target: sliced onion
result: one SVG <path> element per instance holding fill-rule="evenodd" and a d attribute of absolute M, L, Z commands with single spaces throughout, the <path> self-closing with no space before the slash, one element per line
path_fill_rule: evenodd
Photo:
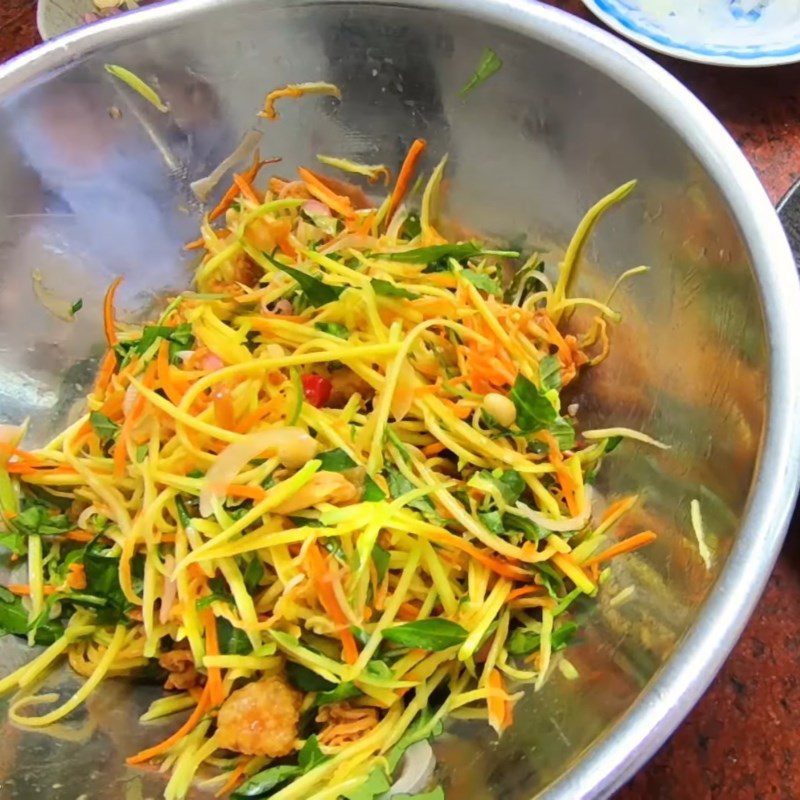
<path fill-rule="evenodd" d="M 277 456 L 283 465 L 289 468 L 299 468 L 312 459 L 317 450 L 317 443 L 304 429 L 296 427 L 282 427 L 256 432 L 248 435 L 242 440 L 229 445 L 217 457 L 206 475 L 201 490 L 199 501 L 201 517 L 209 517 L 213 512 L 212 501 L 214 497 L 223 498 L 228 487 L 248 462 L 267 453 L 271 456 Z"/>
<path fill-rule="evenodd" d="M 224 368 L 224 363 L 220 357 L 213 353 L 209 353 L 203 357 L 201 364 L 203 370 L 211 372 Z"/>
<path fill-rule="evenodd" d="M 127 388 L 124 395 L 122 406 L 123 413 L 126 417 L 130 416 L 139 396 L 139 392 L 131 383 Z"/>
<path fill-rule="evenodd" d="M 390 407 L 391 413 L 395 420 L 399 422 L 403 420 L 410 410 L 414 402 L 417 383 L 416 373 L 414 369 L 407 360 L 404 360 L 400 369 L 397 383 L 392 398 Z"/>
<path fill-rule="evenodd" d="M 276 514 L 288 515 L 324 502 L 335 504 L 343 504 L 351 502 L 357 498 L 359 494 L 354 484 L 340 473 L 327 471 L 317 473 L 301 488 L 292 496 L 273 509 Z"/>
<path fill-rule="evenodd" d="M 325 216 L 332 216 L 330 208 L 327 205 L 320 201 L 315 199 L 311 199 L 304 203 L 301 210 L 310 216 L 316 215 Z"/>
<path fill-rule="evenodd" d="M 262 135 L 259 131 L 252 129 L 247 131 L 234 151 L 228 156 L 207 176 L 194 181 L 190 185 L 191 190 L 200 201 L 205 202 L 211 193 L 227 171 L 250 157 L 260 142 Z"/>
<path fill-rule="evenodd" d="M 43 307 L 60 320 L 67 322 L 73 322 L 75 318 L 72 311 L 74 303 L 60 296 L 44 285 L 44 280 L 40 270 L 36 269 L 32 273 L 32 285 L 34 294 Z"/>
<path fill-rule="evenodd" d="M 0 466 L 5 466 L 9 460 L 13 451 L 19 444 L 27 431 L 28 424 L 27 420 L 22 425 L 0 424 L 0 455 Z"/>
<path fill-rule="evenodd" d="M 77 528 L 84 530 L 88 530 L 87 526 L 90 518 L 94 515 L 99 513 L 97 509 L 94 505 L 90 505 L 81 512 L 76 523 Z"/>
<path fill-rule="evenodd" d="M 177 593 L 177 586 L 174 580 L 169 577 L 165 578 L 164 587 L 159 613 L 159 620 L 162 625 L 167 624 Z M 167 575 L 172 575 L 175 567 L 175 560 L 173 554 L 168 554 L 164 560 L 164 566 Z"/>
<path fill-rule="evenodd" d="M 397 795 L 416 794 L 423 791 L 427 786 L 432 778 L 436 762 L 434 753 L 430 745 L 425 739 L 411 745 L 406 751 L 401 763 L 401 774 L 383 797 L 387 800 Z"/>
<path fill-rule="evenodd" d="M 579 515 L 575 517 L 555 520 L 539 512 L 533 510 L 518 501 L 515 507 L 508 509 L 510 513 L 527 518 L 546 530 L 557 532 L 567 532 L 581 530 L 587 523 L 591 514 L 591 507 L 589 503 L 586 504 L 586 509 Z"/>

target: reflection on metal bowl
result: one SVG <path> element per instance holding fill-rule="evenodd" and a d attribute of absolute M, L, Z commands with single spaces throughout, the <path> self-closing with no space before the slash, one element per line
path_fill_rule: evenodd
<path fill-rule="evenodd" d="M 637 426 L 672 446 L 667 452 L 626 445 L 604 472 L 596 489 L 610 500 L 644 486 L 644 500 L 633 523 L 662 532 L 656 545 L 615 564 L 604 597 L 583 611 L 583 632 L 570 657 L 582 677 L 572 682 L 559 675 L 521 702 L 514 727 L 498 743 L 488 728 L 457 722 L 439 744 L 439 769 L 449 799 L 544 797 L 566 800 L 607 795 L 654 751 L 695 702 L 736 640 L 772 566 L 793 505 L 800 449 L 800 419 L 793 409 L 800 392 L 800 294 L 789 249 L 766 195 L 735 145 L 705 109 L 659 67 L 609 36 L 566 15 L 523 0 L 368 2 L 185 0 L 137 12 L 73 32 L 0 68 L 0 332 L 0 415 L 10 421 L 31 417 L 31 433 L 39 442 L 60 429 L 101 351 L 100 298 L 113 273 L 127 275 L 120 303 L 132 313 L 145 314 L 158 295 L 187 281 L 185 242 L 193 237 L 201 211 L 188 188 L 236 147 L 268 88 L 304 80 L 331 80 L 343 88 L 343 103 L 286 103 L 279 123 L 269 124 L 266 147 L 290 169 L 325 151 L 368 163 L 399 161 L 415 135 L 427 138 L 433 159 L 450 152 L 450 215 L 465 226 L 519 243 L 564 246 L 588 204 L 631 177 L 640 179 L 637 194 L 598 230 L 581 267 L 577 290 L 595 295 L 629 265 L 650 264 L 652 271 L 617 295 L 624 320 L 614 333 L 612 356 L 583 385 L 575 399 L 593 422 Z M 79 716 L 53 735 L 17 731 L 4 722 L 0 780 L 4 797 L 117 798 L 129 792 L 155 797 L 163 787 L 161 775 L 127 770 L 123 759 L 155 736 L 134 722 L 155 689 L 110 681 Z M 33 298 L 30 272 L 38 267 L 52 290 L 84 298 L 84 310 L 72 325 L 53 318 Z M 156 84 L 173 112 L 164 116 L 108 78 L 105 63 L 122 64 Z M 503 69 L 464 101 L 457 92 L 488 44 L 503 58 Z M 689 502 L 696 497 L 702 506 L 713 556 L 707 569 L 689 525 Z M 2 672 L 25 657 L 20 642 L 0 640 Z M 57 674 L 52 682 L 75 683 L 72 674 Z M 610 600 L 633 585 L 624 602 Z"/>

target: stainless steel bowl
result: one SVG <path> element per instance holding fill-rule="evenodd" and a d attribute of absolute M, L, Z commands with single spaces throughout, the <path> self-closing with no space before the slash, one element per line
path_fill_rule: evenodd
<path fill-rule="evenodd" d="M 41 440 L 63 425 L 73 401 L 84 393 L 102 345 L 99 299 L 113 274 L 126 274 L 123 306 L 143 313 L 159 293 L 188 280 L 182 243 L 193 237 L 200 212 L 187 189 L 188 181 L 209 171 L 252 124 L 266 90 L 291 81 L 332 80 L 343 88 L 342 104 L 319 98 L 283 104 L 281 121 L 265 126 L 265 149 L 284 158 L 284 174 L 320 152 L 397 163 L 414 135 L 429 139 L 432 160 L 450 152 L 450 211 L 467 225 L 558 254 L 587 206 L 618 183 L 638 177 L 637 196 L 604 220 L 586 255 L 577 289 L 601 293 L 622 269 L 651 264 L 650 274 L 623 287 L 616 301 L 626 315 L 613 334 L 613 354 L 582 386 L 583 413 L 597 422 L 635 426 L 673 445 L 665 453 L 626 443 L 605 466 L 597 488 L 608 497 L 642 489 L 644 498 L 630 526 L 654 527 L 661 535 L 654 547 L 616 563 L 599 603 L 583 610 L 585 629 L 569 656 L 582 675 L 572 683 L 559 674 L 521 705 L 515 727 L 497 744 L 485 729 L 456 725 L 437 747 L 448 798 L 604 797 L 643 764 L 691 708 L 724 660 L 752 609 L 776 556 L 795 497 L 800 437 L 800 292 L 790 251 L 767 196 L 736 146 L 703 106 L 664 71 L 620 41 L 565 14 L 526 0 L 441 0 L 314 2 L 239 0 L 187 0 L 133 13 L 58 39 L 0 68 L 0 235 L 2 267 L 0 274 L 0 411 L 9 421 L 31 416 L 33 436 Z M 4 727 L 0 767 L 3 798 L 158 796 L 161 778 L 149 774 L 139 787 L 122 757 L 159 734 L 135 723 L 136 710 L 153 690 L 110 681 L 78 720 L 52 737 Z M 106 76 L 104 63 L 122 64 L 157 84 L 173 111 L 164 116 Z M 73 324 L 57 321 L 33 299 L 32 268 L 59 294 L 85 301 Z M 503 58 L 503 69 L 464 100 L 457 94 L 488 44 Z M 713 555 L 705 567 L 689 522 L 689 501 L 699 499 Z M 22 646 L 2 639 L 3 672 L 25 657 Z M 625 604 L 612 599 L 627 585 L 636 588 Z"/>

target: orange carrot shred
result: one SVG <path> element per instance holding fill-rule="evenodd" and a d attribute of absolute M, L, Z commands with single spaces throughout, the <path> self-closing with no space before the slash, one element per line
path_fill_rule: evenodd
<path fill-rule="evenodd" d="M 159 744 L 141 751 L 125 760 L 130 765 L 135 765 L 143 763 L 167 751 L 192 731 L 201 720 L 210 706 L 210 684 L 207 683 L 200 697 L 197 705 L 188 719 L 177 731 Z"/>
<path fill-rule="evenodd" d="M 212 610 L 209 608 L 204 610 L 203 619 L 205 633 L 206 655 L 215 656 L 220 654 L 217 631 L 216 620 Z M 209 699 L 211 707 L 215 707 L 221 705 L 225 698 L 221 669 L 217 667 L 208 667 L 208 674 L 207 683 L 209 687 Z"/>
<path fill-rule="evenodd" d="M 583 564 L 584 568 L 599 564 L 624 553 L 633 551 L 649 544 L 658 537 L 654 532 L 648 530 L 632 536 L 616 544 L 590 559 Z"/>
<path fill-rule="evenodd" d="M 426 147 L 426 140 L 419 138 L 414 140 L 399 171 L 396 183 L 391 195 L 385 222 L 388 224 L 391 220 L 400 203 L 407 192 L 415 171 L 418 162 Z"/>
<path fill-rule="evenodd" d="M 116 292 L 123 278 L 124 277 L 118 276 L 109 287 L 105 295 L 103 307 L 104 330 L 107 342 L 110 348 L 115 346 L 118 342 L 115 326 L 114 303 Z"/>
<path fill-rule="evenodd" d="M 342 643 L 344 660 L 349 664 L 355 663 L 358 657 L 358 651 L 355 639 L 350 629 L 348 620 L 337 599 L 331 583 L 331 578 L 326 561 L 315 541 L 308 549 L 307 558 L 310 574 L 316 585 L 320 601 L 323 607 L 340 629 L 339 633 Z"/>

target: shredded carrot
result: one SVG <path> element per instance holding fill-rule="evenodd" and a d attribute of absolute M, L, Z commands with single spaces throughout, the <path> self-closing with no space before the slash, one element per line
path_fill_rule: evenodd
<path fill-rule="evenodd" d="M 355 639 L 349 627 L 349 623 L 346 616 L 339 604 L 332 586 L 332 579 L 325 559 L 315 541 L 308 548 L 306 557 L 309 568 L 309 572 L 317 587 L 320 602 L 325 610 L 340 629 L 339 633 L 342 643 L 344 660 L 349 664 L 355 663 L 358 658 L 358 651 Z"/>
<path fill-rule="evenodd" d="M 239 174 L 234 174 L 233 177 L 234 184 L 238 187 L 240 194 L 258 205 L 261 201 L 250 184 L 244 176 Z"/>
<path fill-rule="evenodd" d="M 488 718 L 489 722 L 498 734 L 504 730 L 511 724 L 512 720 L 511 714 L 509 708 L 510 704 L 504 697 L 491 694 L 487 699 Z M 490 673 L 488 679 L 488 685 L 490 689 L 497 690 L 505 693 L 506 689 L 504 680 L 499 670 L 495 668 Z"/>
<path fill-rule="evenodd" d="M 309 170 L 302 167 L 298 169 L 298 173 L 309 192 L 317 199 L 322 202 L 345 218 L 351 218 L 354 213 L 353 207 L 351 201 L 347 197 L 337 194 L 330 189 L 315 175 Z"/>
<path fill-rule="evenodd" d="M 19 596 L 31 596 L 31 588 L 29 584 L 5 584 L 5 588 L 12 593 Z M 56 586 L 46 585 L 42 588 L 45 595 L 51 595 L 57 592 Z"/>
<path fill-rule="evenodd" d="M 267 493 L 264 489 L 258 486 L 254 486 L 235 484 L 231 484 L 226 488 L 225 493 L 227 497 L 248 499 L 259 502 L 265 498 Z"/>
<path fill-rule="evenodd" d="M 648 530 L 632 536 L 616 544 L 583 563 L 583 567 L 588 567 L 601 563 L 624 553 L 633 551 L 649 544 L 658 537 L 654 532 Z"/>
<path fill-rule="evenodd" d="M 538 586 L 532 585 L 518 588 L 511 591 L 506 598 L 506 602 L 510 603 L 520 598 L 539 593 L 542 589 Z"/>
<path fill-rule="evenodd" d="M 446 446 L 440 442 L 436 442 L 426 446 L 422 448 L 422 451 L 425 456 L 431 457 L 436 455 L 440 453 L 446 449 Z"/>
<path fill-rule="evenodd" d="M 104 330 L 108 346 L 112 349 L 118 342 L 118 338 L 116 333 L 115 322 L 114 303 L 117 290 L 124 277 L 118 276 L 109 287 L 105 295 L 103 307 Z"/>
<path fill-rule="evenodd" d="M 69 574 L 66 580 L 67 585 L 72 589 L 80 591 L 87 588 L 87 579 L 84 565 L 81 563 L 73 563 L 69 565 Z"/>
<path fill-rule="evenodd" d="M 203 237 L 199 237 L 198 239 L 189 242 L 184 245 L 184 250 L 191 251 L 199 249 L 203 249 L 205 246 L 205 241 Z"/>
<path fill-rule="evenodd" d="M 401 619 L 406 620 L 414 620 L 418 619 L 420 610 L 420 605 L 409 602 L 403 602 L 399 608 L 397 616 Z"/>
<path fill-rule="evenodd" d="M 144 750 L 126 759 L 126 763 L 133 765 L 141 764 L 155 757 L 164 753 L 188 735 L 197 725 L 211 706 L 210 699 L 210 683 L 207 683 L 198 701 L 197 705 L 188 719 L 176 732 L 159 744 Z"/>
<path fill-rule="evenodd" d="M 228 386 L 224 384 L 219 384 L 213 391 L 214 410 L 217 423 L 220 427 L 230 430 L 234 430 L 236 426 L 235 412 L 230 390 Z"/>
<path fill-rule="evenodd" d="M 580 512 L 576 496 L 576 486 L 571 474 L 565 464 L 557 440 L 549 431 L 543 430 L 536 435 L 548 445 L 548 459 L 555 469 L 568 509 L 573 516 L 577 516 Z"/>
<path fill-rule="evenodd" d="M 239 194 L 240 189 L 236 181 L 236 175 L 234 175 L 234 180 L 231 186 L 222 197 L 216 207 L 209 213 L 208 217 L 209 221 L 213 221 L 223 214 L 231 205 Z M 257 177 L 259 172 L 263 166 L 279 162 L 281 158 L 272 158 L 262 161 L 256 153 L 252 166 L 240 176 L 247 184 L 251 186 Z"/>
<path fill-rule="evenodd" d="M 169 344 L 166 339 L 162 339 L 158 349 L 157 362 L 157 376 L 160 387 L 164 392 L 169 400 L 176 405 L 180 403 L 183 393 L 178 390 L 171 379 L 169 357 Z"/>
<path fill-rule="evenodd" d="M 386 224 L 390 222 L 394 214 L 407 192 L 416 169 L 417 164 L 426 147 L 426 140 L 419 138 L 414 140 L 399 171 L 396 183 L 391 195 L 386 217 Z"/>
<path fill-rule="evenodd" d="M 431 539 L 441 544 L 445 544 L 462 551 L 486 566 L 498 575 L 515 580 L 531 581 L 533 576 L 527 571 L 489 555 L 485 550 L 480 549 L 466 540 L 442 530 L 429 535 Z"/>
<path fill-rule="evenodd" d="M 82 542 L 91 542 L 95 537 L 94 535 L 84 531 L 76 529 L 68 532 L 64 534 L 64 538 L 71 541 Z"/>
<path fill-rule="evenodd" d="M 206 655 L 215 656 L 220 654 L 217 631 L 216 619 L 211 608 L 206 608 L 203 613 L 203 620 L 205 635 Z M 209 689 L 209 699 L 210 707 L 216 707 L 222 704 L 225 698 L 221 669 L 217 667 L 209 667 L 207 671 L 208 675 L 207 682 Z"/>
<path fill-rule="evenodd" d="M 222 786 L 214 796 L 218 798 L 223 796 L 234 790 L 239 784 L 241 780 L 245 775 L 246 769 L 253 759 L 246 759 L 237 765 L 232 771 L 226 782 Z"/>
<path fill-rule="evenodd" d="M 101 360 L 98 372 L 93 389 L 94 394 L 100 397 L 104 396 L 106 389 L 107 389 L 117 367 L 117 359 L 116 354 L 112 349 L 108 349 Z"/>

